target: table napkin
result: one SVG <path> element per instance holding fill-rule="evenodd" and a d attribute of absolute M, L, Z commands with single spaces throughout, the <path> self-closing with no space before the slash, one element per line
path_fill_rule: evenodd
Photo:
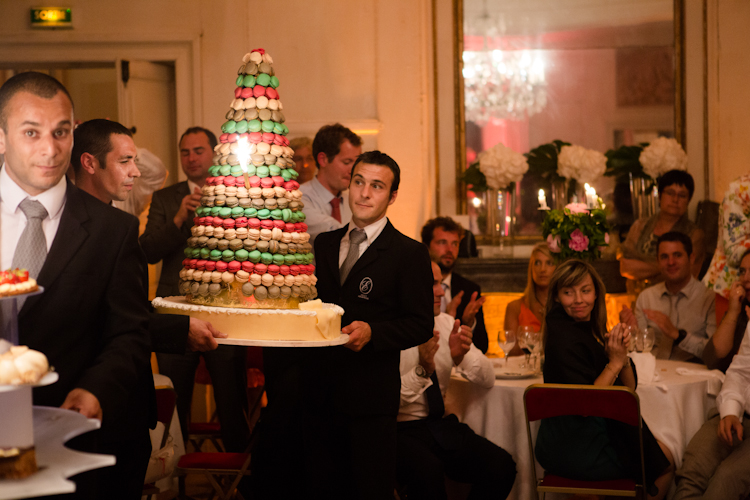
<path fill-rule="evenodd" d="M 629 354 L 635 365 L 638 378 L 638 385 L 649 385 L 658 380 L 659 376 L 656 372 L 656 358 L 650 353 L 643 353 L 633 352 Z"/>
<path fill-rule="evenodd" d="M 725 374 L 719 370 L 709 370 L 711 371 L 691 369 L 683 367 L 676 368 L 676 373 L 680 375 L 693 375 L 707 378 L 708 384 L 707 393 L 714 396 L 717 396 L 721 390 L 725 378 Z"/>

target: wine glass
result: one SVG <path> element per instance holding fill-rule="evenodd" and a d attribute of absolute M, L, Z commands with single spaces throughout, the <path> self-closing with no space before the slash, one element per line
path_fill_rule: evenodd
<path fill-rule="evenodd" d="M 531 330 L 526 330 L 524 336 L 526 345 L 532 354 L 528 358 L 530 362 L 531 356 L 534 356 L 534 361 L 530 364 L 530 368 L 536 370 L 536 358 L 538 354 L 539 349 L 541 346 L 541 333 Z"/>
<path fill-rule="evenodd" d="M 508 330 L 498 332 L 498 343 L 505 356 L 505 366 L 507 367 L 509 355 L 516 343 L 516 335 L 512 330 Z"/>
<path fill-rule="evenodd" d="M 517 337 L 519 344 L 522 350 L 525 355 L 526 362 L 521 368 L 526 368 L 528 364 L 530 359 L 531 351 L 533 349 L 534 345 L 529 346 L 527 342 L 527 336 L 534 331 L 532 327 L 527 325 L 523 325 L 518 327 L 517 332 Z"/>
<path fill-rule="evenodd" d="M 655 331 L 653 327 L 648 327 L 644 330 L 643 341 L 643 352 L 650 352 L 654 346 L 656 336 Z"/>

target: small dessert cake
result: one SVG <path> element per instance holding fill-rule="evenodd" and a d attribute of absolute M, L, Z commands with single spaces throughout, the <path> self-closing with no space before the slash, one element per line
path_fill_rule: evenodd
<path fill-rule="evenodd" d="M 0 356 L 0 385 L 9 385 L 18 386 L 0 392 L 0 464 L 0 479 L 18 479 L 26 477 L 37 471 L 33 434 L 32 398 L 31 384 L 37 384 L 49 370 L 48 360 L 44 354 L 24 346 L 14 346 Z"/>
<path fill-rule="evenodd" d="M 166 298 L 156 298 L 152 303 L 158 313 L 181 314 L 207 321 L 220 331 L 226 333 L 231 339 L 294 341 L 320 341 L 337 339 L 341 334 L 341 319 L 344 309 L 332 304 L 324 304 L 319 300 L 310 301 L 300 304 L 299 309 L 258 309 L 213 307 L 197 305 L 186 302 L 183 297 L 170 297 Z"/>
<path fill-rule="evenodd" d="M 25 269 L 20 269 L 16 268 L 15 270 L 0 271 L 0 297 L 16 295 L 37 291 L 38 287 L 36 280 L 29 277 L 28 271 Z"/>
<path fill-rule="evenodd" d="M 237 308 L 296 309 L 299 303 L 316 297 L 312 248 L 305 220 L 293 154 L 286 136 L 288 131 L 278 90 L 279 80 L 275 75 L 272 58 L 262 49 L 256 49 L 244 56 L 235 81 L 236 86 L 215 152 L 214 161 L 202 190 L 201 204 L 196 210 L 180 277 L 180 293 L 192 304 Z"/>

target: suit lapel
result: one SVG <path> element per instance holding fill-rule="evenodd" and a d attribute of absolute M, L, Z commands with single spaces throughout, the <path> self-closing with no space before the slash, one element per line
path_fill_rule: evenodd
<path fill-rule="evenodd" d="M 373 262 L 376 261 L 380 252 L 389 248 L 392 239 L 395 233 L 395 229 L 389 221 L 388 221 L 380 234 L 355 263 L 347 277 L 347 282 L 356 273 Z"/>
<path fill-rule="evenodd" d="M 75 255 L 80 247 L 88 237 L 88 231 L 84 228 L 84 224 L 89 218 L 79 190 L 68 181 L 66 193 L 66 202 L 57 232 L 39 275 L 38 282 L 41 286 L 49 287 L 53 283 Z M 22 310 L 26 310 L 33 305 L 40 296 L 35 296 L 26 301 Z"/>
<path fill-rule="evenodd" d="M 187 181 L 182 182 L 177 184 L 174 193 L 175 194 L 174 203 L 176 208 L 175 212 L 178 211 L 184 197 L 190 194 L 189 187 Z M 190 216 L 183 224 L 181 230 L 185 231 L 189 231 L 193 224 L 193 220 Z"/>
<path fill-rule="evenodd" d="M 321 249 L 324 253 L 321 260 L 329 269 L 330 274 L 334 279 L 337 284 L 340 282 L 340 271 L 338 263 L 339 261 L 340 245 L 342 240 L 348 229 L 348 224 L 337 231 L 336 237 L 331 238 L 328 248 Z M 316 260 L 320 257 L 316 255 Z"/>

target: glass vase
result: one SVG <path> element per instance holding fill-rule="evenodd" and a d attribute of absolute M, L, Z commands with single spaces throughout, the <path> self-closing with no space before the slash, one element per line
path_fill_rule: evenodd
<path fill-rule="evenodd" d="M 568 180 L 563 178 L 551 181 L 551 208 L 557 210 L 562 210 L 568 202 Z"/>
<path fill-rule="evenodd" d="M 655 184 L 644 178 L 634 178 L 630 172 L 630 187 L 634 221 L 644 217 L 649 217 L 656 213 L 656 208 L 658 205 L 658 193 Z"/>
<path fill-rule="evenodd" d="M 514 229 L 516 220 L 515 213 L 515 192 L 511 189 L 495 189 L 491 188 L 486 192 L 487 198 L 487 216 L 486 237 L 492 245 L 497 245 L 501 246 L 513 244 L 515 230 Z"/>

